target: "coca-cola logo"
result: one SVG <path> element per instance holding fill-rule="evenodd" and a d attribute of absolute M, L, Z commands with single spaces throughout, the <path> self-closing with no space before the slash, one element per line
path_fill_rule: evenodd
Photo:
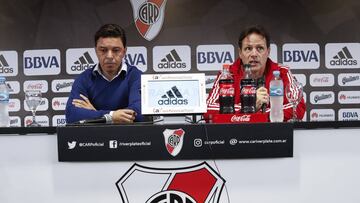
<path fill-rule="evenodd" d="M 39 84 L 29 84 L 27 88 L 27 89 L 36 90 L 42 89 L 43 85 L 42 83 L 37 83 Z"/>
<path fill-rule="evenodd" d="M 231 118 L 231 122 L 235 123 L 236 122 L 248 122 L 250 121 L 251 115 L 233 115 Z"/>
<path fill-rule="evenodd" d="M 325 83 L 329 82 L 329 77 L 323 76 L 325 77 L 318 78 L 314 78 L 314 80 L 312 81 L 320 83 Z"/>
<path fill-rule="evenodd" d="M 246 86 L 241 89 L 241 94 L 246 95 L 252 95 L 256 94 L 256 88 L 251 86 L 252 87 L 246 87 Z"/>
<path fill-rule="evenodd" d="M 234 88 L 221 88 L 219 93 L 220 95 L 233 96 L 235 93 Z"/>

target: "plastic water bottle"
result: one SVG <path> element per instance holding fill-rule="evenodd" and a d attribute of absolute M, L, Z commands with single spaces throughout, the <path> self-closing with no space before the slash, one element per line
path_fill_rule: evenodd
<path fill-rule="evenodd" d="M 270 121 L 273 122 L 283 122 L 284 117 L 283 112 L 283 99 L 284 91 L 283 82 L 280 76 L 280 72 L 278 71 L 273 71 L 273 77 L 270 83 Z"/>
<path fill-rule="evenodd" d="M 5 83 L 5 77 L 1 76 L 0 77 L 0 127 L 9 127 L 9 114 L 8 110 L 9 102 L 9 92 L 7 87 Z"/>

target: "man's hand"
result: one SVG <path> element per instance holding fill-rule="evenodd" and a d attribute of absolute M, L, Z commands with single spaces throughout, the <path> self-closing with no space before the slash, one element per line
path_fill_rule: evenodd
<path fill-rule="evenodd" d="M 135 119 L 136 113 L 136 112 L 130 109 L 120 109 L 113 112 L 112 119 L 113 123 L 133 123 Z"/>
<path fill-rule="evenodd" d="M 81 94 L 80 93 L 80 97 L 84 100 L 78 99 L 73 99 L 72 104 L 77 107 L 91 110 L 96 110 L 89 100 L 88 98 Z"/>
<path fill-rule="evenodd" d="M 257 110 L 261 109 L 262 104 L 268 104 L 269 102 L 269 96 L 268 91 L 265 87 L 261 87 L 257 89 L 256 96 L 256 108 Z"/>

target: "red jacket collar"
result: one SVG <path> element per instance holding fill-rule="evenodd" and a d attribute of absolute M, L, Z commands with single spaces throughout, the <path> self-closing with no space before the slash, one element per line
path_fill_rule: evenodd
<path fill-rule="evenodd" d="M 230 72 L 237 75 L 243 75 L 244 71 L 243 65 L 241 60 L 239 57 L 230 67 Z M 275 63 L 269 58 L 268 57 L 266 64 L 266 66 L 264 74 L 266 76 L 269 71 L 273 72 L 272 71 L 276 66 L 277 68 L 276 63 Z"/>

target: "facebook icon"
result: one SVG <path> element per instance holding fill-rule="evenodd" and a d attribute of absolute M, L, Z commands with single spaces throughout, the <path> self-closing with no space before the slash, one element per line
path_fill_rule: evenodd
<path fill-rule="evenodd" d="M 117 140 L 110 140 L 109 143 L 109 148 L 117 148 Z"/>

